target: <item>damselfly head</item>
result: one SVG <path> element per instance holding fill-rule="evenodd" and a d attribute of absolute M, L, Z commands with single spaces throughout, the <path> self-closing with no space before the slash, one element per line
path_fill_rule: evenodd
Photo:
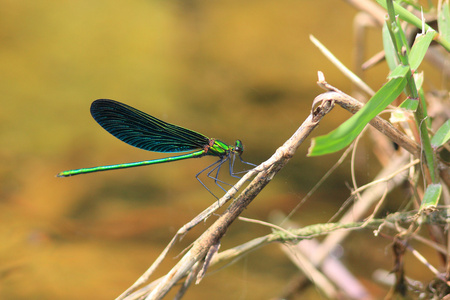
<path fill-rule="evenodd" d="M 235 152 L 239 155 L 241 155 L 243 153 L 244 149 L 243 143 L 239 140 L 236 140 L 235 144 L 234 151 Z"/>

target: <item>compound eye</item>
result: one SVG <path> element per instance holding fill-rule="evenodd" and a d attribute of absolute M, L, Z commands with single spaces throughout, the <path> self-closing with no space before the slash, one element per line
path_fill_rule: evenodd
<path fill-rule="evenodd" d="M 234 149 L 239 155 L 243 153 L 244 149 L 243 143 L 239 140 L 236 140 L 235 147 Z"/>

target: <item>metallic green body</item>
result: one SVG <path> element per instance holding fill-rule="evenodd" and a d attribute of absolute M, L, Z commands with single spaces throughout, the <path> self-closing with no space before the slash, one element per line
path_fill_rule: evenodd
<path fill-rule="evenodd" d="M 223 142 L 218 140 L 211 139 L 210 141 L 213 142 L 213 146 L 205 146 L 205 149 L 182 155 L 174 156 L 151 160 L 128 163 L 110 165 L 87 168 L 83 168 L 79 169 L 64 171 L 57 174 L 57 177 L 67 177 L 82 174 L 104 171 L 129 168 L 170 162 L 187 159 L 193 158 L 197 158 L 202 157 L 206 155 L 218 156 L 222 159 L 231 155 L 237 151 L 234 149 L 242 149 L 237 146 L 242 147 L 242 142 L 238 140 L 236 142 L 236 147 L 229 146 Z"/>

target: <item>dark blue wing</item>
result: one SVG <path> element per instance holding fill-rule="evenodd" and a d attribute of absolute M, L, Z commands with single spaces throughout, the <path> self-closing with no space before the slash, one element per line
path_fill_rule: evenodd
<path fill-rule="evenodd" d="M 209 138 L 199 133 L 176 125 L 170 124 L 151 116 L 132 107 L 116 101 L 107 99 L 98 99 L 93 102 L 90 109 L 93 117 L 102 127 L 114 136 L 124 142 L 135 147 L 149 151 L 171 153 L 188 151 L 200 149 L 209 144 Z"/>

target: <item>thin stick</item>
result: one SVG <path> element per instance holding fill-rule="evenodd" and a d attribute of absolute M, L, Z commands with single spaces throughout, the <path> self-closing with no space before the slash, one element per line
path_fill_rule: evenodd
<path fill-rule="evenodd" d="M 371 96 L 375 94 L 375 92 L 360 78 L 354 73 L 350 70 L 333 55 L 329 50 L 312 35 L 310 35 L 310 39 L 313 43 L 340 71 L 356 85 L 362 90 L 366 92 L 367 94 Z"/>

